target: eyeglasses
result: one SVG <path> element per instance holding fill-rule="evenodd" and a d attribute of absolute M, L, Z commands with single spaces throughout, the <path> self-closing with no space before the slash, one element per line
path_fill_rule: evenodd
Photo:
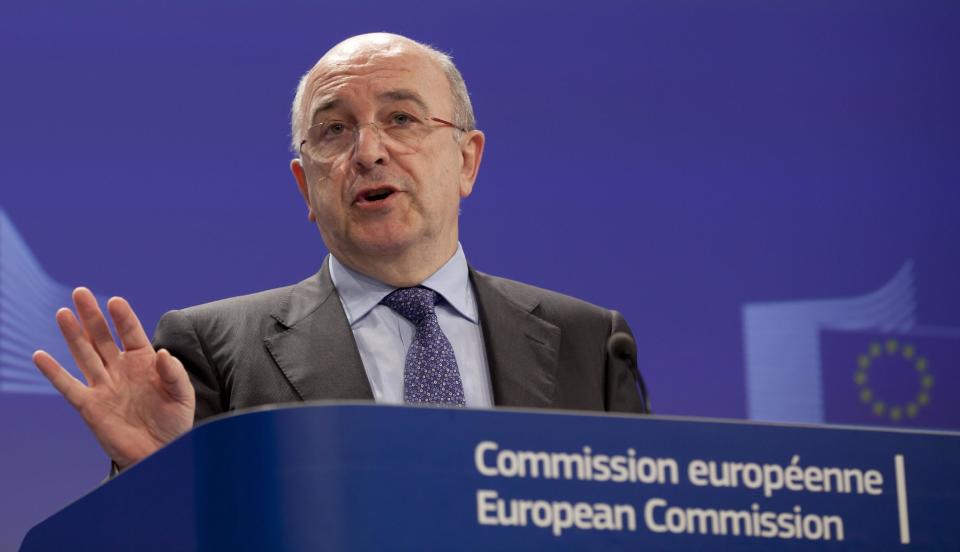
<path fill-rule="evenodd" d="M 408 154 L 417 152 L 424 138 L 435 130 L 447 127 L 466 132 L 466 130 L 448 121 L 434 117 L 418 117 L 406 112 L 393 112 L 384 121 L 358 124 L 337 119 L 321 120 L 307 129 L 306 138 L 300 144 L 300 153 L 318 162 L 330 162 L 352 148 L 358 142 L 361 127 L 374 126 L 381 141 L 388 141 L 395 154 Z M 430 125 L 438 122 L 441 126 Z"/>

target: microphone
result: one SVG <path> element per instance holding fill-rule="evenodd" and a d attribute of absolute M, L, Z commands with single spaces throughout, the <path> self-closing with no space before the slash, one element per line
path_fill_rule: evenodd
<path fill-rule="evenodd" d="M 609 338 L 607 342 L 607 350 L 609 355 L 618 360 L 627 364 L 628 368 L 636 378 L 637 389 L 641 399 L 643 413 L 650 414 L 650 411 L 646 387 L 643 379 L 637 366 L 636 357 L 636 353 L 637 349 L 635 340 L 628 334 L 624 332 L 615 332 Z"/>

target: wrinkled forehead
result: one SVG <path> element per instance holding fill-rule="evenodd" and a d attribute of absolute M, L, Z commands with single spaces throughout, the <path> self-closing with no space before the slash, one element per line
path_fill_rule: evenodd
<path fill-rule="evenodd" d="M 381 45 L 380 47 L 356 46 L 345 48 L 337 47 L 322 58 L 314 67 L 308 76 L 306 93 L 303 100 L 308 123 L 314 121 L 318 113 L 333 111 L 354 113 L 366 109 L 375 109 L 380 106 L 401 101 L 411 102 L 425 112 L 450 116 L 452 109 L 452 100 L 449 84 L 439 64 L 420 48 L 403 45 Z"/>

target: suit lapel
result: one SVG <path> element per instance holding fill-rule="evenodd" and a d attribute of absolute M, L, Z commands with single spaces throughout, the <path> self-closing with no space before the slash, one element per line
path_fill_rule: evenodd
<path fill-rule="evenodd" d="M 294 286 L 285 300 L 271 316 L 279 323 L 277 332 L 263 339 L 267 348 L 277 365 L 303 400 L 334 399 L 374 399 L 351 329 L 331 280 L 327 260 L 318 274 Z"/>
<path fill-rule="evenodd" d="M 493 389 L 494 401 L 497 406 L 532 407 L 553 407 L 556 401 L 558 357 L 561 334 L 560 328 L 540 318 L 534 314 L 540 303 L 534 296 L 517 291 L 509 294 L 490 277 L 471 269 L 470 274 L 476 293 Z"/>

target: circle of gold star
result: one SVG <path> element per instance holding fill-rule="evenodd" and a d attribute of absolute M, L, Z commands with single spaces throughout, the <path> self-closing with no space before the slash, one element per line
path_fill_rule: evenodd
<path fill-rule="evenodd" d="M 865 353 L 859 355 L 857 359 L 857 369 L 854 375 L 854 380 L 859 389 L 859 400 L 868 407 L 876 417 L 887 417 L 894 422 L 899 422 L 905 418 L 915 418 L 921 408 L 926 407 L 930 401 L 934 378 L 930 372 L 927 358 L 918 355 L 914 346 L 908 343 L 901 344 L 898 340 L 890 338 L 884 342 L 872 342 Z M 876 394 L 869 385 L 869 370 L 873 363 L 881 357 L 898 358 L 910 364 L 918 376 L 919 388 L 912 400 L 903 404 L 889 404 Z"/>

